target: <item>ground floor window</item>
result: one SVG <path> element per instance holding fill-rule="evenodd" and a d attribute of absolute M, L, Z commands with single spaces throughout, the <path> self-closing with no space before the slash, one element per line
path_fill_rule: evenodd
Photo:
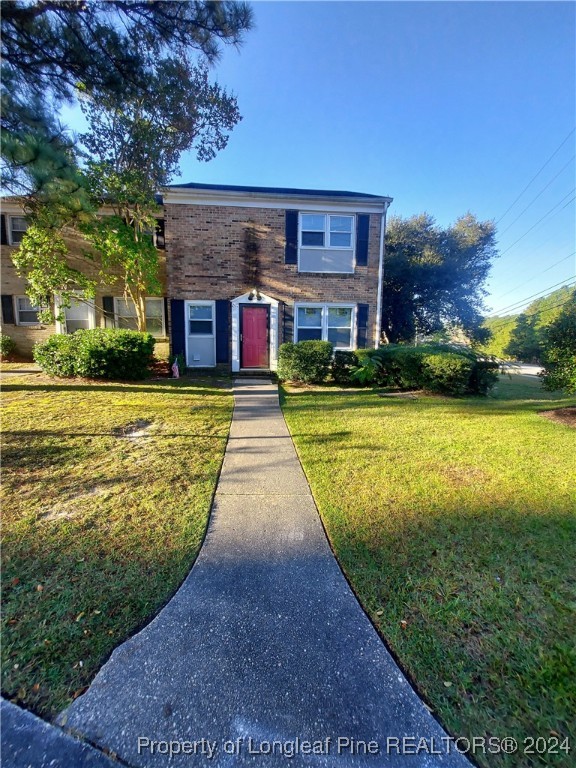
<path fill-rule="evenodd" d="M 145 298 L 145 304 L 146 324 L 147 332 L 156 337 L 165 337 L 164 302 L 163 298 Z M 138 330 L 136 307 L 132 301 L 121 298 L 114 298 L 115 312 L 115 324 L 117 328 L 125 329 Z"/>
<path fill-rule="evenodd" d="M 355 316 L 355 305 L 312 304 L 296 305 L 295 328 L 295 341 L 314 340 L 321 340 L 330 341 L 337 349 L 352 349 L 354 345 L 353 329 Z"/>
<path fill-rule="evenodd" d="M 26 325 L 39 324 L 38 314 L 40 308 L 31 304 L 30 299 L 26 296 L 17 296 L 15 300 L 16 302 L 16 319 L 18 325 Z"/>
<path fill-rule="evenodd" d="M 63 332 L 70 334 L 78 330 L 85 329 L 89 329 L 94 327 L 94 307 L 92 303 L 85 301 L 72 299 L 69 306 L 63 309 L 64 320 L 63 325 Z"/>

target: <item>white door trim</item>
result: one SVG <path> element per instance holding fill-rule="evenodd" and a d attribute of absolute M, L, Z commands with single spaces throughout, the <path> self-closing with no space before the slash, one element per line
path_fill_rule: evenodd
<path fill-rule="evenodd" d="M 244 304 L 257 306 L 260 305 L 268 305 L 270 309 L 269 352 L 269 360 L 270 370 L 276 370 L 278 362 L 279 314 L 279 301 L 259 292 L 255 295 L 255 291 L 251 291 L 236 298 L 231 301 L 232 307 L 232 371 L 236 372 L 240 371 L 240 305 Z"/>

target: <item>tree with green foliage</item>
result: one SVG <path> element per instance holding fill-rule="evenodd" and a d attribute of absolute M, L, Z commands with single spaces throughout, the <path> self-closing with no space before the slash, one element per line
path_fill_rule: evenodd
<path fill-rule="evenodd" d="M 22 98 L 22 110 L 12 109 L 10 130 L 3 134 L 3 153 L 8 170 L 7 182 L 30 193 L 24 200 L 31 225 L 14 260 L 19 273 L 29 280 L 31 300 L 43 307 L 41 317 L 48 323 L 51 317 L 50 296 L 58 295 L 60 308 L 69 306 L 72 298 L 91 298 L 95 283 L 67 265 L 65 243 L 61 233 L 71 226 L 81 231 L 93 248 L 83 254 L 93 268 L 97 258 L 100 278 L 109 285 L 121 278 L 125 297 L 135 304 L 139 330 L 145 330 L 145 296 L 159 293 L 158 258 L 152 236 L 159 210 L 154 195 L 175 174 L 182 151 L 195 150 L 198 160 L 207 161 L 226 146 L 229 133 L 241 118 L 235 98 L 209 79 L 207 64 L 218 57 L 218 41 L 237 44 L 251 24 L 251 10 L 243 3 L 150 3 L 113 1 L 106 3 L 12 3 L 8 12 L 5 65 L 9 82 L 22 85 L 19 97 L 3 89 L 8 108 L 11 99 Z M 84 168 L 79 167 L 78 143 L 72 146 L 46 107 L 50 96 L 56 105 L 78 96 L 90 129 L 81 139 Z M 104 203 L 113 206 L 114 216 L 97 216 L 96 211 Z M 200 52 L 204 58 L 194 64 L 191 54 Z"/>
<path fill-rule="evenodd" d="M 141 0 L 95 0 L 91 2 L 62 0 L 13 0 L 2 4 L 2 172 L 4 189 L 16 194 L 46 193 L 46 182 L 54 189 L 61 183 L 70 191 L 76 182 L 75 143 L 58 121 L 57 113 L 62 104 L 73 102 L 80 92 L 95 100 L 112 97 L 122 100 L 151 94 L 150 85 L 166 58 L 186 64 L 199 54 L 210 64 L 218 59 L 221 43 L 239 46 L 252 24 L 252 11 L 247 3 L 228 0 L 217 2 L 145 2 Z"/>
<path fill-rule="evenodd" d="M 535 316 L 529 314 L 521 313 L 517 318 L 509 340 L 504 352 L 507 357 L 524 362 L 539 362 L 541 352 L 540 341 L 536 325 L 536 320 Z"/>
<path fill-rule="evenodd" d="M 547 327 L 543 340 L 544 358 L 543 387 L 548 390 L 564 390 L 570 394 L 576 394 L 576 290 L 574 290 L 569 300 L 565 303 L 556 319 Z"/>
<path fill-rule="evenodd" d="M 418 334 L 429 334 L 441 330 L 448 324 L 459 327 L 472 339 L 479 340 L 486 337 L 486 332 L 481 328 L 484 285 L 493 259 L 496 255 L 494 226 L 492 222 L 481 222 L 469 212 L 447 228 L 440 228 L 431 216 L 423 214 L 408 218 L 392 217 L 387 230 L 386 255 L 383 290 L 382 330 L 387 341 L 391 343 L 411 341 Z"/>

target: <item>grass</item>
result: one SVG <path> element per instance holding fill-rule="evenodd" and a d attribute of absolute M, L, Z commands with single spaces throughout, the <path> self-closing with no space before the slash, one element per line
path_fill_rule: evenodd
<path fill-rule="evenodd" d="M 57 382 L 38 376 L 7 378 L 3 390 L 4 417 L 3 476 L 3 695 L 49 719 L 82 692 L 113 648 L 144 624 L 169 599 L 187 574 L 201 545 L 225 447 L 232 410 L 232 393 L 199 380 L 168 380 L 135 384 Z"/>
<path fill-rule="evenodd" d="M 541 417 L 537 411 L 575 404 L 573 400 L 542 391 L 538 379 L 516 375 L 502 378 L 494 397 L 461 399 L 421 396 L 416 400 L 381 398 L 370 392 L 292 390 L 284 394 L 284 412 L 334 551 L 360 600 L 418 690 L 453 736 L 514 736 L 522 747 L 526 737 L 570 737 L 575 749 L 576 673 L 575 625 L 576 495 L 575 430 Z M 573 766 L 574 756 L 563 753 L 541 755 L 475 755 L 481 766 Z"/>

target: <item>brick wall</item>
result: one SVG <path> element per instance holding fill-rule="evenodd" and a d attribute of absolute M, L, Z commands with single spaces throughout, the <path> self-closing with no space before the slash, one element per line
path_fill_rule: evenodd
<path fill-rule="evenodd" d="M 285 231 L 285 210 L 245 207 L 170 204 L 165 206 L 167 271 L 167 290 L 170 297 L 178 299 L 231 299 L 249 291 L 256 286 L 261 292 L 286 303 L 304 301 L 365 303 L 369 305 L 368 344 L 373 343 L 375 328 L 381 214 L 370 214 L 368 267 L 356 267 L 355 275 L 298 273 L 297 265 L 284 265 Z M 257 258 L 248 255 L 246 245 L 247 229 L 251 230 L 259 246 Z"/>

